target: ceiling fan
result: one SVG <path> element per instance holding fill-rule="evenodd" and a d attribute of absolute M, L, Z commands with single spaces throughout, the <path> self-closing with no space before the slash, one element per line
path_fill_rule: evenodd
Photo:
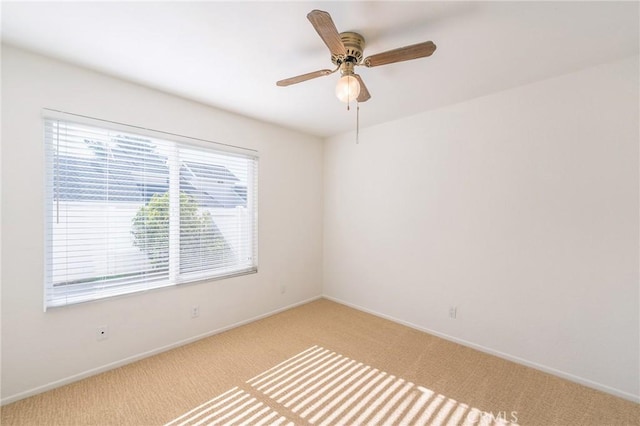
<path fill-rule="evenodd" d="M 309 80 L 315 78 L 332 74 L 339 70 L 342 76 L 336 87 L 336 96 L 342 101 L 348 103 L 352 101 L 363 102 L 369 100 L 371 96 L 361 77 L 354 72 L 354 67 L 362 65 L 372 67 L 425 57 L 432 55 L 437 46 L 431 41 L 424 42 L 395 49 L 369 56 L 363 59 L 363 51 L 365 47 L 365 40 L 363 36 L 354 32 L 347 32 L 339 33 L 329 13 L 321 10 L 312 10 L 307 17 L 331 52 L 331 61 L 337 67 L 333 70 L 325 69 L 304 74 L 278 81 L 277 86 L 283 87 Z"/>

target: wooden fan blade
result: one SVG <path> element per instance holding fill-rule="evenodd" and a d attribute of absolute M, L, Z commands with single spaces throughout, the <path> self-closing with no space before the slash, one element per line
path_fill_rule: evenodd
<path fill-rule="evenodd" d="M 373 55 L 366 58 L 363 62 L 368 67 L 373 67 L 398 62 L 431 56 L 436 49 L 436 45 L 431 41 L 425 42 L 403 47 Z"/>
<path fill-rule="evenodd" d="M 277 85 L 282 87 L 287 86 L 309 80 L 315 78 L 328 75 L 333 73 L 334 71 L 328 69 L 324 69 L 289 78 L 281 80 L 276 83 Z"/>
<path fill-rule="evenodd" d="M 371 96 L 362 79 L 358 74 L 353 74 L 353 75 L 358 81 L 360 86 L 360 90 L 359 94 L 357 98 L 357 102 L 365 102 L 371 98 Z"/>
<path fill-rule="evenodd" d="M 317 32 L 329 49 L 332 55 L 346 57 L 346 50 L 342 42 L 341 38 L 329 13 L 319 10 L 312 10 L 307 16 L 308 20 L 312 23 Z"/>

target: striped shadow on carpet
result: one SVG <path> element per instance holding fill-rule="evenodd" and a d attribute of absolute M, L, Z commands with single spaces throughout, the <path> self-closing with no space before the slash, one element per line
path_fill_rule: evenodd
<path fill-rule="evenodd" d="M 347 425 L 430 425 L 496 426 L 515 425 L 517 418 L 509 413 L 491 413 L 482 411 L 412 383 L 318 346 L 314 346 L 195 408 L 170 422 L 165 426 L 188 426 L 217 424 L 228 425 L 304 425 L 309 424 L 322 426 Z"/>

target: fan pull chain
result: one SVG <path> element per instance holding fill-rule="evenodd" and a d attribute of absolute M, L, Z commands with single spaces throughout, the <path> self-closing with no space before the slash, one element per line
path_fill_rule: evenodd
<path fill-rule="evenodd" d="M 360 110 L 359 106 L 359 102 L 356 102 L 357 107 L 356 116 L 356 144 L 359 144 L 359 110 Z"/>

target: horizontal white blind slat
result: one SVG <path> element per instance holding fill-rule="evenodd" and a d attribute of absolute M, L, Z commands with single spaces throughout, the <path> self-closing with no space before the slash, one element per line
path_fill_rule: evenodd
<path fill-rule="evenodd" d="M 46 252 L 45 307 L 60 306 L 188 282 L 223 278 L 257 271 L 257 156 L 226 152 L 185 143 L 101 127 L 105 123 L 87 124 L 45 117 L 46 177 Z"/>

